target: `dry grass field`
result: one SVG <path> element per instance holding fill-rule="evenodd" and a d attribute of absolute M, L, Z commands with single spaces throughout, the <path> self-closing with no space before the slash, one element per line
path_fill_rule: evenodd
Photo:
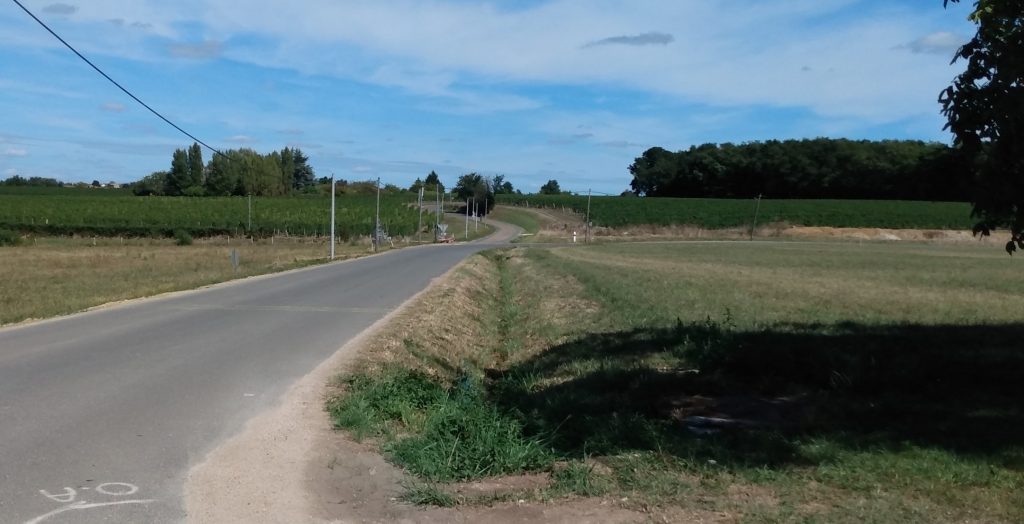
<path fill-rule="evenodd" d="M 233 279 L 294 268 L 325 261 L 328 248 L 325 240 L 285 239 L 280 238 L 260 240 L 254 243 L 246 239 L 217 238 L 196 240 L 192 245 L 177 246 L 174 240 L 142 239 L 43 237 L 15 247 L 0 247 L 0 325 L 76 312 L 98 305 L 173 291 L 189 289 Z M 337 251 L 341 258 L 360 256 L 369 252 L 369 245 L 338 244 Z M 240 264 L 236 273 L 229 257 L 233 249 L 238 251 Z"/>

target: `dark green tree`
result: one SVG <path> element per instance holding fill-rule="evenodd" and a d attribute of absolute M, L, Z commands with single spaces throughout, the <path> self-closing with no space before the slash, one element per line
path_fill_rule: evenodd
<path fill-rule="evenodd" d="M 239 185 L 240 172 L 237 166 L 233 164 L 234 152 L 228 151 L 223 154 L 215 154 L 210 160 L 207 166 L 207 174 L 205 186 L 206 194 L 213 196 L 229 196 L 234 194 Z"/>
<path fill-rule="evenodd" d="M 966 61 L 966 68 L 940 96 L 947 125 L 974 176 L 973 213 L 980 220 L 975 231 L 987 236 L 994 228 L 1007 227 L 1012 235 L 1005 248 L 1009 254 L 1024 247 L 1024 0 L 977 0 L 969 19 L 977 25 L 977 34 L 958 50 L 953 62 Z"/>
<path fill-rule="evenodd" d="M 489 181 L 484 177 L 477 173 L 471 173 L 460 176 L 453 190 L 456 197 L 464 203 L 467 199 L 471 199 L 477 203 L 479 212 L 482 214 L 489 212 L 493 209 L 495 201 L 493 192 Z"/>
<path fill-rule="evenodd" d="M 423 186 L 424 188 L 424 181 L 419 178 L 417 178 L 410 187 L 409 190 L 411 192 L 418 193 Z"/>
<path fill-rule="evenodd" d="M 294 150 L 286 147 L 280 151 L 281 177 L 281 185 L 288 190 L 295 189 L 303 189 L 305 185 L 301 186 L 297 184 L 295 178 L 297 169 L 296 168 Z"/>
<path fill-rule="evenodd" d="M 491 181 L 491 185 L 492 189 L 495 194 L 510 194 L 514 193 L 513 185 L 505 179 L 505 175 L 495 175 Z"/>
<path fill-rule="evenodd" d="M 169 173 L 165 171 L 160 171 L 153 173 L 130 185 L 133 193 L 138 196 L 163 195 L 167 184 L 167 180 Z"/>
<path fill-rule="evenodd" d="M 202 188 L 205 179 L 204 164 L 202 157 L 202 149 L 198 142 L 189 147 L 187 154 L 188 160 L 189 182 L 188 188 L 184 188 L 183 193 L 191 188 Z"/>
<path fill-rule="evenodd" d="M 562 193 L 557 180 L 550 180 L 540 187 L 540 194 L 549 195 L 557 195 Z"/>
<path fill-rule="evenodd" d="M 164 191 L 166 195 L 173 196 L 181 196 L 187 188 L 191 186 L 191 179 L 189 171 L 189 161 L 187 151 L 182 149 L 176 149 L 173 155 L 172 160 L 171 168 L 167 178 L 167 184 Z"/>
<path fill-rule="evenodd" d="M 648 149 L 628 167 L 633 177 L 631 186 L 635 194 L 642 196 L 669 197 L 749 198 L 762 194 L 775 198 L 832 198 L 933 200 L 954 201 L 964 199 L 967 188 L 951 148 L 943 144 L 906 140 L 874 141 L 819 138 L 810 140 L 773 140 L 740 144 L 703 144 L 684 151 L 671 152 L 659 147 Z"/>
<path fill-rule="evenodd" d="M 293 187 L 300 190 L 308 188 L 314 185 L 316 179 L 314 170 L 309 164 L 309 157 L 304 154 L 298 147 L 291 150 L 294 164 L 293 181 Z"/>
<path fill-rule="evenodd" d="M 445 190 L 445 186 L 440 182 L 438 174 L 432 170 L 427 176 L 424 181 L 424 185 L 426 186 L 427 190 L 432 191 L 436 188 L 443 192 Z"/>

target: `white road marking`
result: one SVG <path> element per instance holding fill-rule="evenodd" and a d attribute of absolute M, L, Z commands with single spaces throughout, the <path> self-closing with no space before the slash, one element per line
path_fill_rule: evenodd
<path fill-rule="evenodd" d="M 62 493 L 50 493 L 46 490 L 38 490 L 42 495 L 56 502 L 69 504 L 29 520 L 24 524 L 37 524 L 53 516 L 70 511 L 130 504 L 143 505 L 155 502 L 155 499 L 126 500 L 107 502 L 90 503 L 86 501 L 75 501 L 78 494 L 74 488 L 66 487 Z M 139 491 L 138 486 L 129 483 L 119 482 L 106 482 L 95 487 L 96 492 L 107 496 L 122 497 L 132 495 Z M 92 489 L 89 487 L 81 487 L 82 491 Z"/>
<path fill-rule="evenodd" d="M 146 499 L 142 500 L 133 500 L 98 503 L 88 503 L 84 501 L 80 501 L 44 514 L 25 522 L 25 524 L 38 524 L 49 518 L 62 513 L 75 510 L 82 510 L 110 506 L 133 504 L 139 504 L 143 505 L 155 502 L 155 499 Z"/>

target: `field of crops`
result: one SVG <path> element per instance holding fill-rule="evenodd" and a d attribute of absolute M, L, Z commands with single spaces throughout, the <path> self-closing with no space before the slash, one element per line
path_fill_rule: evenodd
<path fill-rule="evenodd" d="M 970 205 L 965 203 L 905 201 L 842 200 L 778 200 L 762 199 L 757 220 L 758 224 L 779 223 L 808 226 L 909 229 L 971 229 Z M 756 204 L 755 200 L 655 198 L 596 196 L 591 199 L 591 221 L 597 226 L 618 227 L 643 224 L 666 225 L 683 224 L 715 229 L 749 226 L 753 222 Z M 538 207 L 567 208 L 583 214 L 587 208 L 587 197 L 566 195 L 498 195 L 498 204 Z"/>
<path fill-rule="evenodd" d="M 138 197 L 118 190 L 98 189 L 4 188 L 0 191 L 0 228 L 47 235 L 150 236 L 169 236 L 179 229 L 195 236 L 244 235 L 249 231 L 249 205 L 246 197 Z M 257 236 L 285 234 L 308 236 L 328 234 L 330 221 L 330 196 L 305 196 L 252 199 L 251 232 Z M 337 198 L 337 233 L 342 238 L 372 234 L 376 202 L 373 195 L 344 195 Z M 381 222 L 390 235 L 409 235 L 415 232 L 418 216 L 414 208 L 408 206 L 408 196 L 381 196 Z"/>

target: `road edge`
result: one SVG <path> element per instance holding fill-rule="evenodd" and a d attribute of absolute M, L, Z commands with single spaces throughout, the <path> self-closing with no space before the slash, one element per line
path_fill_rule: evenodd
<path fill-rule="evenodd" d="M 294 522 L 329 522 L 315 518 L 316 504 L 307 486 L 307 466 L 316 456 L 314 447 L 321 437 L 333 431 L 329 419 L 325 414 L 326 386 L 331 379 L 350 365 L 369 340 L 436 286 L 444 282 L 466 262 L 467 257 L 439 276 L 433 279 L 422 289 L 341 346 L 338 350 L 293 384 L 266 410 L 248 420 L 239 432 L 218 444 L 197 463 L 190 465 L 185 478 L 183 494 L 187 522 L 203 523 Z"/>

